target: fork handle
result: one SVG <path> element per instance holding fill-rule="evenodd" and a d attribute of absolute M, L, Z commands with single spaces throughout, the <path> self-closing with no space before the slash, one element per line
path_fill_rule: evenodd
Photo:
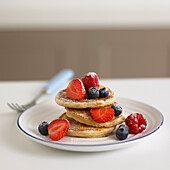
<path fill-rule="evenodd" d="M 61 71 L 51 79 L 48 83 L 44 88 L 45 92 L 48 93 L 52 93 L 53 91 L 58 89 L 59 88 L 68 81 L 73 78 L 74 74 L 73 70 L 69 69 L 65 69 Z"/>

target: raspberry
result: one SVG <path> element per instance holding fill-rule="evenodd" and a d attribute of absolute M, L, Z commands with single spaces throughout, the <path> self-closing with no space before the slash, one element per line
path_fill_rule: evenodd
<path fill-rule="evenodd" d="M 140 133 L 144 130 L 146 129 L 147 123 L 146 119 L 145 118 L 142 114 L 138 113 L 132 113 L 134 114 L 131 114 L 126 118 L 125 122 L 128 127 L 129 127 L 130 131 L 130 133 L 136 134 Z"/>
<path fill-rule="evenodd" d="M 87 92 L 89 88 L 92 87 L 96 87 L 98 90 L 99 86 L 99 79 L 96 73 L 92 72 L 90 72 L 88 73 L 81 78 L 81 80 L 83 83 L 85 87 L 85 88 Z"/>

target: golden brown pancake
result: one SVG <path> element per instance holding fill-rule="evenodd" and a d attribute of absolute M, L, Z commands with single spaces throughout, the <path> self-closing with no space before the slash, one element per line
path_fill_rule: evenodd
<path fill-rule="evenodd" d="M 123 111 L 122 112 L 119 116 L 114 116 L 112 120 L 104 123 L 99 123 L 95 122 L 91 116 L 90 111 L 90 109 L 83 109 L 79 110 L 77 109 L 65 108 L 66 110 L 66 114 L 68 117 L 73 119 L 77 121 L 78 122 L 88 125 L 96 127 L 111 127 L 115 126 L 124 122 L 125 118 Z"/>
<path fill-rule="evenodd" d="M 66 114 L 67 113 L 63 113 L 59 118 L 63 119 L 67 119 L 68 120 L 70 125 L 69 128 L 69 129 L 66 135 L 69 136 L 77 137 L 88 138 L 96 138 L 108 136 L 109 134 L 113 132 L 114 128 L 114 127 L 105 128 L 107 127 L 100 128 L 102 127 L 99 128 L 85 125 L 78 122 L 73 119 L 69 118 Z"/>
<path fill-rule="evenodd" d="M 96 108 L 103 107 L 113 104 L 116 98 L 114 95 L 114 93 L 108 88 L 110 92 L 110 95 L 109 96 L 105 98 L 89 99 L 86 97 L 83 99 L 77 101 L 75 100 L 69 99 L 67 96 L 66 90 L 63 90 L 58 93 L 55 98 L 56 103 L 60 105 L 65 107 L 78 109 L 91 108 Z M 102 88 L 105 86 L 101 86 L 98 88 Z"/>

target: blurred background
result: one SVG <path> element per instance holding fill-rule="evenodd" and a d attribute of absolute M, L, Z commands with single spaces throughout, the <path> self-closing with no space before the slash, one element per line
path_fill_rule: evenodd
<path fill-rule="evenodd" d="M 91 1 L 65 0 L 61 1 L 57 0 L 12 0 L 0 0 L 0 81 L 17 80 L 45 80 L 49 79 L 60 70 L 66 68 L 72 68 L 75 72 L 75 77 L 80 77 L 89 71 L 93 71 L 97 72 L 100 78 L 127 78 L 160 77 L 170 77 L 170 1 L 152 0 L 144 0 L 140 1 L 132 0 L 95 0 Z"/>

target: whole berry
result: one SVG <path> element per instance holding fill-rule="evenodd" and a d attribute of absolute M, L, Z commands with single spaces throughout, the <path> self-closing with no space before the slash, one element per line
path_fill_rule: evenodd
<path fill-rule="evenodd" d="M 117 104 L 113 104 L 111 107 L 113 108 L 115 112 L 114 116 L 117 116 L 121 114 L 122 112 L 122 107 L 121 106 Z"/>
<path fill-rule="evenodd" d="M 94 87 L 99 88 L 99 79 L 96 73 L 94 72 L 90 72 L 88 73 L 81 78 L 81 80 L 83 83 L 85 87 L 85 88 L 87 92 L 90 87 Z"/>
<path fill-rule="evenodd" d="M 109 96 L 110 93 L 108 89 L 106 88 L 102 88 L 99 90 L 100 98 L 104 98 L 108 96 Z"/>
<path fill-rule="evenodd" d="M 116 136 L 119 140 L 123 140 L 127 138 L 129 133 L 129 127 L 127 125 L 123 124 L 121 125 L 120 125 L 116 131 Z"/>
<path fill-rule="evenodd" d="M 89 88 L 89 90 L 87 92 L 88 97 L 91 99 L 95 99 L 99 97 L 99 91 L 96 87 L 93 87 Z"/>
<path fill-rule="evenodd" d="M 45 136 L 48 135 L 48 128 L 49 124 L 47 122 L 43 121 L 38 127 L 38 129 L 40 133 L 41 134 Z"/>
<path fill-rule="evenodd" d="M 145 118 L 142 114 L 138 113 L 132 113 L 134 114 L 130 114 L 125 120 L 126 125 L 129 127 L 130 131 L 130 133 L 136 134 L 140 133 L 144 130 L 146 129 L 147 123 L 146 119 Z"/>

